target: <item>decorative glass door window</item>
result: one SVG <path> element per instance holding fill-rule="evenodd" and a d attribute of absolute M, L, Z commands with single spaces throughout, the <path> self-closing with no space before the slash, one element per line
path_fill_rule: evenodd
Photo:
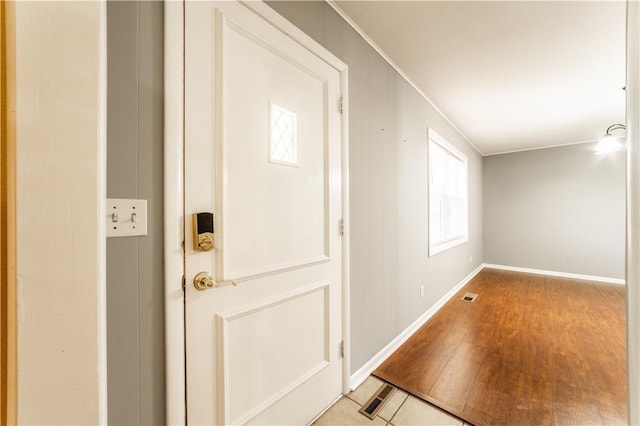
<path fill-rule="evenodd" d="M 274 104 L 270 104 L 270 162 L 288 165 L 297 165 L 297 115 L 294 113 L 278 106 Z"/>

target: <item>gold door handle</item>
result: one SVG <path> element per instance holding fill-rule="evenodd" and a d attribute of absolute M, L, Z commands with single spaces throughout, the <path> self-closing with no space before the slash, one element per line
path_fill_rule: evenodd
<path fill-rule="evenodd" d="M 216 286 L 216 282 L 214 281 L 213 277 L 210 273 L 206 272 L 201 272 L 195 276 L 193 283 L 194 283 L 194 287 L 198 290 L 203 291 L 212 288 Z"/>
<path fill-rule="evenodd" d="M 228 280 L 217 282 L 214 280 L 213 275 L 207 272 L 201 272 L 196 275 L 193 282 L 194 286 L 197 290 L 203 291 L 209 289 L 226 285 L 230 285 L 237 286 L 237 282 L 232 280 Z"/>

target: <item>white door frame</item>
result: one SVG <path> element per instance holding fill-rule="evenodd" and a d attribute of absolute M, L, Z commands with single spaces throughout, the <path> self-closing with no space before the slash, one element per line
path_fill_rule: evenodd
<path fill-rule="evenodd" d="M 627 1 L 626 74 L 626 126 L 627 148 L 627 191 L 626 202 L 627 206 L 626 231 L 626 275 L 627 297 L 627 347 L 628 413 L 628 425 L 640 424 L 640 384 L 638 379 L 640 372 L 640 362 L 637 357 L 640 352 L 640 195 L 640 6 L 637 1 Z"/>
<path fill-rule="evenodd" d="M 184 313 L 184 294 L 182 284 L 184 273 L 184 253 L 183 249 L 184 233 L 184 198 L 183 178 L 184 174 L 183 137 L 184 87 L 183 38 L 183 2 L 164 2 L 164 184 L 164 253 L 165 347 L 165 398 L 166 424 L 175 425 L 186 424 L 186 395 Z"/>
<path fill-rule="evenodd" d="M 185 258 L 183 248 L 184 232 L 184 108 L 184 3 L 169 1 L 164 6 L 164 225 L 165 297 L 165 334 L 166 424 L 186 424 L 186 414 L 185 337 L 184 333 L 185 321 L 183 282 Z M 342 384 L 343 394 L 350 391 L 350 310 L 349 225 L 348 88 L 348 69 L 347 65 L 287 20 L 261 1 L 251 1 L 237 0 L 340 72 L 343 112 L 341 117 L 342 155 L 342 216 L 344 220 L 344 234 L 342 239 L 342 330 L 344 345 Z"/>

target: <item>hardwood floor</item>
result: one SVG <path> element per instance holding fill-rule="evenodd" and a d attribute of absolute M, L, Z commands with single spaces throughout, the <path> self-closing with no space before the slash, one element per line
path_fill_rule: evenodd
<path fill-rule="evenodd" d="M 625 286 L 488 269 L 484 269 L 373 373 L 379 377 L 475 425 L 523 425 L 544 424 L 567 425 L 601 424 L 605 425 L 626 424 L 627 416 Z M 474 302 L 461 301 L 462 295 L 467 292 L 479 294 Z"/>

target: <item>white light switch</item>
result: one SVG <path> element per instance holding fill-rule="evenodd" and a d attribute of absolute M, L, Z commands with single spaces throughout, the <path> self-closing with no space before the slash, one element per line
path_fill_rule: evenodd
<path fill-rule="evenodd" d="M 125 199 L 107 199 L 106 223 L 107 225 L 107 237 L 118 237 L 147 235 L 147 200 Z"/>

